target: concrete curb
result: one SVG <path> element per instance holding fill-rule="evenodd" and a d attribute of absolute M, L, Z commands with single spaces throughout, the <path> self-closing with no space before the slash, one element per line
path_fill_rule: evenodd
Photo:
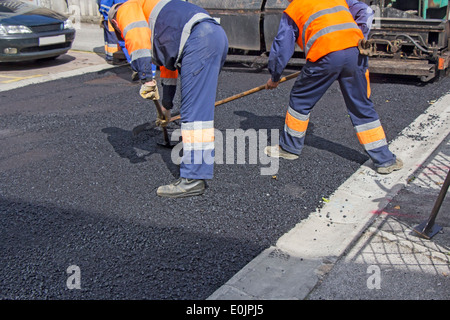
<path fill-rule="evenodd" d="M 390 145 L 390 149 L 404 162 L 404 168 L 385 176 L 376 174 L 369 166 L 370 162 L 366 163 L 338 188 L 323 207 L 318 209 L 279 239 L 275 246 L 267 249 L 258 256 L 209 297 L 208 300 L 225 300 L 254 299 L 263 300 L 286 299 L 305 299 L 321 278 L 330 271 L 336 262 L 360 237 L 391 200 L 406 184 L 409 178 L 416 170 L 433 152 L 448 134 L 450 107 L 450 92 L 434 103 L 408 127 L 404 129 Z"/>
<path fill-rule="evenodd" d="M 116 67 L 117 66 L 106 64 L 98 65 L 81 68 L 69 71 L 52 74 L 45 76 L 33 78 L 22 80 L 18 82 L 7 84 L 2 84 L 0 91 L 6 91 L 30 85 L 35 84 L 46 82 L 54 80 L 76 76 L 88 73 L 97 72 L 104 70 L 109 69 Z"/>

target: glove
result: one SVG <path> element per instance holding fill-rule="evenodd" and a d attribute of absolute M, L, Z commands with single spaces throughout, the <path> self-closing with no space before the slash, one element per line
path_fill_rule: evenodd
<path fill-rule="evenodd" d="M 158 88 L 156 82 L 157 81 L 153 81 L 154 84 L 147 84 L 149 83 L 143 84 L 141 85 L 140 92 L 139 92 L 142 98 L 143 97 L 144 99 L 155 100 L 159 100 L 160 96 L 159 95 Z"/>
<path fill-rule="evenodd" d="M 360 39 L 358 43 L 358 47 L 360 54 L 365 55 L 371 56 L 371 44 L 370 40 Z"/>
<path fill-rule="evenodd" d="M 156 126 L 166 127 L 169 123 L 171 118 L 171 111 L 169 110 L 164 110 L 166 111 L 162 111 L 162 114 L 158 112 L 156 121 L 155 122 Z"/>

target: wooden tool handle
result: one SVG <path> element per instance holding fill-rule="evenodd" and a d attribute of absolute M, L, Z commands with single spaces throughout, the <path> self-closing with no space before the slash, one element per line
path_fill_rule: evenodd
<path fill-rule="evenodd" d="M 241 93 L 235 95 L 222 100 L 216 102 L 215 105 L 216 106 L 232 101 L 251 94 L 258 92 L 266 88 L 266 84 L 259 86 Z M 296 72 L 280 79 L 279 83 L 281 83 L 287 81 L 296 77 L 300 74 L 300 72 Z"/>
<path fill-rule="evenodd" d="M 215 106 L 217 106 L 243 97 L 260 91 L 264 89 L 265 89 L 265 84 L 254 88 L 221 100 L 215 102 Z M 298 71 L 280 79 L 279 83 L 281 83 L 292 79 L 297 77 L 300 73 L 300 71 Z M 171 122 L 180 119 L 180 115 L 174 117 L 172 117 L 170 121 Z"/>
<path fill-rule="evenodd" d="M 170 145 L 170 141 L 167 129 L 166 127 L 162 127 L 164 138 L 165 143 L 169 143 Z M 155 104 L 155 106 L 159 114 L 164 115 L 160 102 L 157 100 L 153 100 Z"/>

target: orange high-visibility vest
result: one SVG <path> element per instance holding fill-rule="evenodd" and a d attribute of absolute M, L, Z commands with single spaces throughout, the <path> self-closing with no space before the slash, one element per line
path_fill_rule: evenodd
<path fill-rule="evenodd" d="M 168 69 L 163 66 L 161 66 L 160 69 L 160 75 L 162 84 L 167 85 L 175 85 L 177 84 L 178 72 L 177 70 L 173 71 Z"/>
<path fill-rule="evenodd" d="M 284 12 L 294 21 L 299 29 L 299 35 L 297 42 L 300 48 L 304 51 L 307 60 L 314 62 L 329 53 L 357 46 L 360 39 L 364 38 L 362 33 L 349 10 L 348 3 L 344 0 L 293 0 Z"/>
<path fill-rule="evenodd" d="M 141 0 L 130 0 L 121 5 L 117 12 L 117 22 L 122 33 L 122 37 L 124 38 L 126 47 L 133 60 L 134 56 L 136 56 L 135 52 L 140 52 L 139 57 L 144 56 L 151 57 L 151 31 L 148 25 L 148 18 L 142 9 L 143 4 L 147 2 L 151 3 L 154 7 L 160 0 L 149 1 Z M 149 14 L 151 10 L 146 12 Z"/>
<path fill-rule="evenodd" d="M 180 67 L 181 54 L 192 29 L 197 23 L 207 20 L 215 21 L 211 17 L 204 9 L 188 2 L 182 1 L 160 0 L 129 0 L 121 5 L 117 10 L 116 19 L 120 30 L 125 41 L 125 45 L 131 57 L 131 64 L 143 65 L 148 71 L 148 61 L 153 60 L 153 63 L 159 66 L 164 66 L 168 69 L 174 71 Z M 134 66 L 139 70 L 144 69 Z"/>

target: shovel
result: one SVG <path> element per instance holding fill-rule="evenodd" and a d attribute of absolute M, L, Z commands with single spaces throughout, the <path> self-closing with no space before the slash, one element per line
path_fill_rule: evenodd
<path fill-rule="evenodd" d="M 173 146 L 171 145 L 168 133 L 167 128 L 166 126 L 161 126 L 162 130 L 163 130 L 164 142 L 165 143 L 156 143 L 159 145 L 168 148 L 173 148 Z M 159 114 L 163 115 L 162 108 L 160 103 L 159 100 L 153 100 L 155 104 L 158 114 Z"/>
<path fill-rule="evenodd" d="M 215 107 L 235 100 L 246 96 L 260 91 L 265 89 L 265 84 L 254 88 L 232 96 L 222 100 L 215 102 Z M 137 136 L 140 133 L 145 130 L 149 130 L 155 127 L 156 125 L 148 123 L 143 124 L 136 127 L 132 130 L 133 136 Z M 297 77 L 301 73 L 298 71 L 280 79 L 279 83 L 287 81 Z M 166 128 L 164 126 L 163 130 L 165 143 L 160 145 L 167 147 L 171 147 Z M 171 118 L 169 122 L 172 122 L 180 119 L 180 115 L 176 115 Z M 159 102 L 155 100 L 155 104 L 158 111 L 162 110 Z"/>
<path fill-rule="evenodd" d="M 260 91 L 264 89 L 265 89 L 265 84 L 251 89 L 221 100 L 215 102 L 215 106 L 218 106 L 235 100 L 246 96 Z M 280 79 L 279 83 L 281 83 L 292 79 L 297 77 L 300 73 L 300 71 L 291 74 L 287 76 Z M 180 115 L 171 118 L 170 122 L 180 119 Z"/>

